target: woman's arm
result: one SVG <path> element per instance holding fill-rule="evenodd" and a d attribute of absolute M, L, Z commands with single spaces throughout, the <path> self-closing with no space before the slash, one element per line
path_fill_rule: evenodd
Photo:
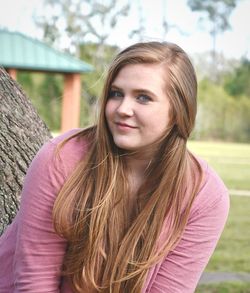
<path fill-rule="evenodd" d="M 60 283 L 61 281 L 60 272 L 66 247 L 66 241 L 57 235 L 54 230 L 52 220 L 52 211 L 55 198 L 65 180 L 65 174 L 62 163 L 54 157 L 55 144 L 49 142 L 40 150 L 32 162 L 26 176 L 22 192 L 20 210 L 18 215 L 17 232 L 17 239 L 13 265 L 14 283 L 14 292 L 46 293 L 53 292 L 59 292 Z"/>
<path fill-rule="evenodd" d="M 146 292 L 155 293 L 190 293 L 194 292 L 201 275 L 211 256 L 215 248 L 224 227 L 228 215 L 229 207 L 229 200 L 228 193 L 220 181 L 219 186 L 215 184 L 207 184 L 200 194 L 194 209 L 179 243 L 172 252 L 170 252 L 159 268 L 155 278 L 152 282 L 151 286 L 147 288 Z"/>

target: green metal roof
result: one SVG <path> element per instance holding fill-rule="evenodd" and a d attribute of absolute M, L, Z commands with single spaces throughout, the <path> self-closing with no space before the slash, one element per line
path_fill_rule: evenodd
<path fill-rule="evenodd" d="M 17 32 L 12 32 L 5 30 L 0 30 L 0 66 L 7 68 L 12 68 L 39 71 L 66 72 L 70 73 L 77 72 L 88 72 L 93 70 L 93 67 L 89 64 L 82 61 L 74 57 L 69 54 L 63 53 L 54 49 L 50 47 L 44 43 L 35 39 L 29 37 L 21 33 Z"/>

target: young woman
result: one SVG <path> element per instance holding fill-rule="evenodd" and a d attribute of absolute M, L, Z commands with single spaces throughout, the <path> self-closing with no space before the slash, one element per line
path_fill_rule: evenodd
<path fill-rule="evenodd" d="M 147 292 L 156 293 L 193 292 L 222 232 L 228 214 L 229 204 L 228 193 L 223 183 L 206 162 L 191 153 L 185 144 L 195 124 L 197 87 L 196 76 L 192 65 L 186 53 L 175 44 L 155 42 L 133 44 L 116 56 L 108 72 L 100 104 L 99 118 L 96 125 L 83 130 L 73 130 L 54 139 L 44 145 L 33 161 L 28 171 L 23 189 L 20 209 L 15 219 L 0 240 L 0 293 L 23 292 L 61 292 L 66 293 L 79 292 L 118 292 L 132 293 Z"/>

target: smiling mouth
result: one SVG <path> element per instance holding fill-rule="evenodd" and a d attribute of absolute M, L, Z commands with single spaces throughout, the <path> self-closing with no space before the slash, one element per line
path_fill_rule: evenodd
<path fill-rule="evenodd" d="M 129 125 L 129 124 L 117 122 L 115 123 L 118 127 L 125 128 L 130 128 L 134 129 L 137 128 L 137 127 Z"/>

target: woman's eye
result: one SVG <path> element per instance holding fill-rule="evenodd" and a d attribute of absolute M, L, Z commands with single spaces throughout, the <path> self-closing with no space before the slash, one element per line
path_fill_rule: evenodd
<path fill-rule="evenodd" d="M 109 98 L 118 98 L 123 97 L 123 96 L 122 92 L 115 90 L 111 90 L 109 93 Z"/>
<path fill-rule="evenodd" d="M 147 103 L 152 100 L 151 99 L 149 96 L 145 95 L 139 95 L 137 98 L 137 100 L 141 103 Z"/>

